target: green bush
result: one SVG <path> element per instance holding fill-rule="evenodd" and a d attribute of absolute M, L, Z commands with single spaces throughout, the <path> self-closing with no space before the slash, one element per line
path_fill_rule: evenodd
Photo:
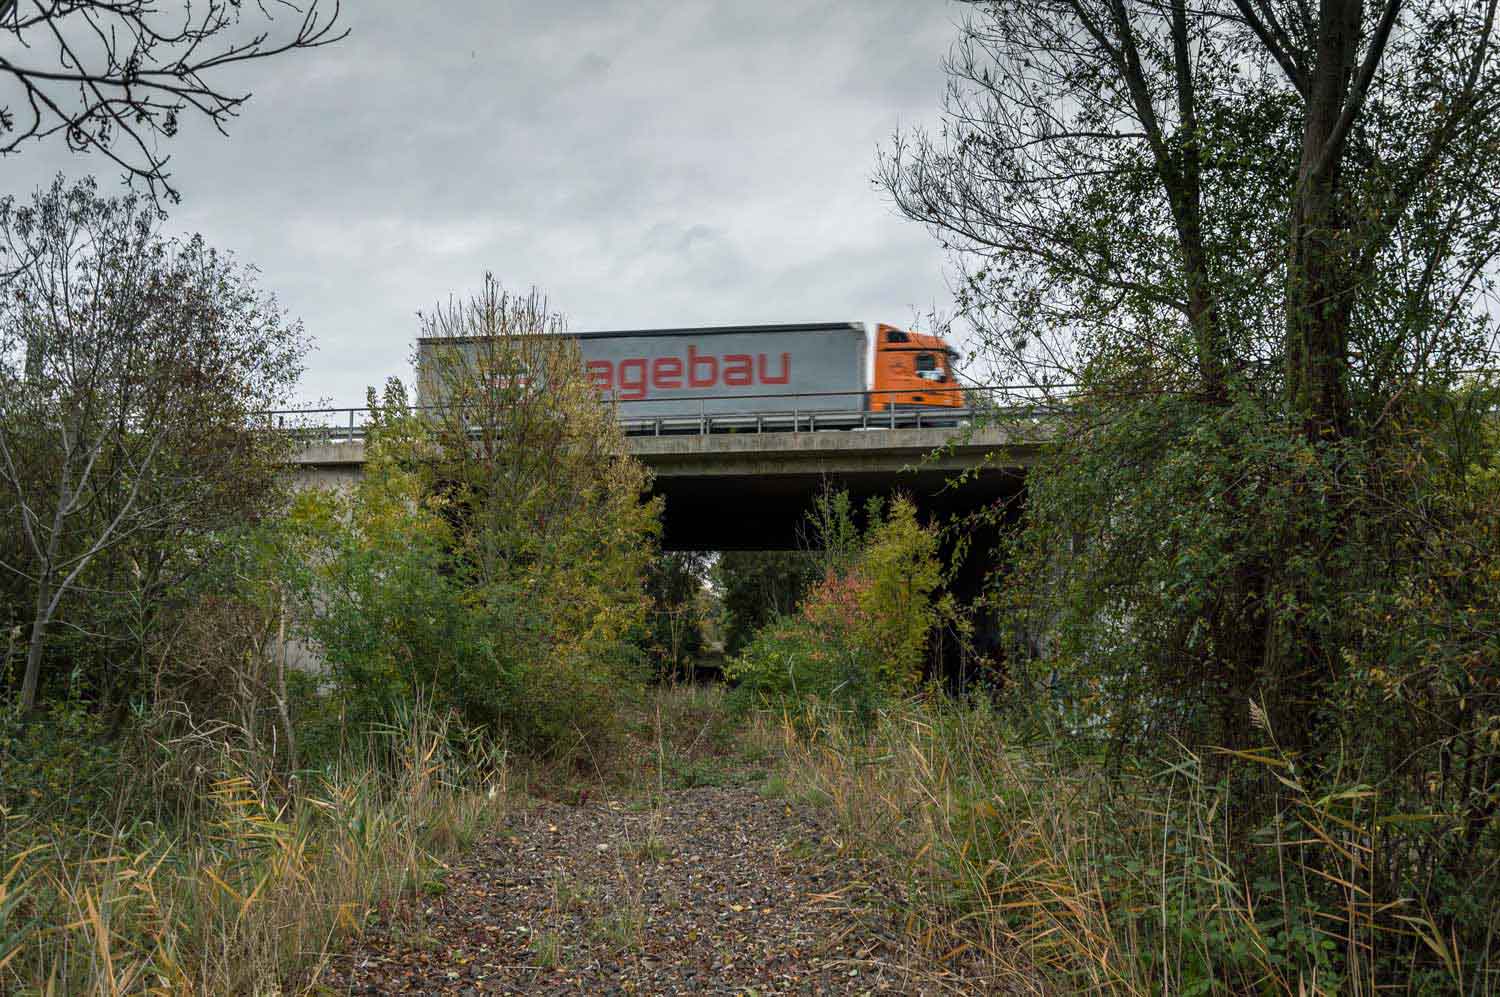
<path fill-rule="evenodd" d="M 645 684 L 644 639 L 651 602 L 643 580 L 655 551 L 658 503 L 641 500 L 650 480 L 640 463 L 623 455 L 623 437 L 613 413 L 599 398 L 578 359 L 577 348 L 535 296 L 514 299 L 488 277 L 480 294 L 425 319 L 431 347 L 421 371 L 423 389 L 443 404 L 414 410 L 400 381 L 389 381 L 383 399 L 370 392 L 373 421 L 366 438 L 364 476 L 347 492 L 300 495 L 282 559 L 298 598 L 300 626 L 322 654 L 346 723 L 356 730 L 422 699 L 528 754 L 581 763 L 604 754 L 622 733 L 620 710 Z"/>
<path fill-rule="evenodd" d="M 1249 396 L 1219 409 L 1180 396 L 1137 401 L 1085 422 L 1061 456 L 1035 471 L 1007 591 L 1012 629 L 1048 649 L 1039 659 L 1012 661 L 1010 701 L 1016 721 L 1079 738 L 1120 765 L 1149 766 L 1181 745 L 1203 755 L 1206 778 L 1226 784 L 1223 819 L 1242 848 L 1231 854 L 1237 877 L 1250 884 L 1279 878 L 1290 854 L 1305 873 L 1293 889 L 1283 884 L 1260 909 L 1275 922 L 1266 936 L 1305 963 L 1327 939 L 1291 910 L 1331 911 L 1356 902 L 1373 910 L 1370 934 L 1382 946 L 1373 968 L 1382 982 L 1491 973 L 1500 897 L 1492 871 L 1500 860 L 1500 654 L 1500 494 L 1492 391 L 1478 386 L 1412 396 L 1393 408 L 1380 434 L 1317 445 Z M 1313 811 L 1347 827 L 1322 838 L 1304 823 Z M 1322 972 L 1326 980 L 1348 971 L 1347 953 L 1336 953 Z M 1054 679 L 1052 696 L 1042 695 L 1043 675 Z M 1267 846 L 1276 841 L 1301 841 L 1294 849 Z"/>
<path fill-rule="evenodd" d="M 924 678 L 929 633 L 938 620 L 952 609 L 950 600 L 934 598 L 940 575 L 936 534 L 918 523 L 915 508 L 908 499 L 897 497 L 884 517 L 874 517 L 863 539 L 848 526 L 831 530 L 845 541 L 828 561 L 825 576 L 808 590 L 797 613 L 780 617 L 758 632 L 726 668 L 726 676 L 737 684 L 733 701 L 740 706 L 771 703 L 790 707 L 807 700 L 844 704 L 866 718 L 880 701 L 914 692 Z M 823 513 L 834 523 L 849 522 L 848 501 L 836 496 L 821 503 Z"/>
<path fill-rule="evenodd" d="M 736 685 L 729 700 L 732 708 L 742 711 L 753 706 L 772 705 L 796 710 L 809 701 L 840 703 L 866 713 L 883 694 L 877 683 L 876 659 L 870 646 L 860 643 L 854 634 L 831 631 L 803 616 L 781 618 L 758 632 L 744 650 L 726 664 L 726 677 Z"/>
<path fill-rule="evenodd" d="M 0 707 L 0 853 L 21 851 L 20 843 L 11 839 L 12 828 L 43 827 L 52 824 L 88 826 L 115 814 L 119 787 L 124 771 L 117 742 L 111 738 L 104 722 L 86 708 L 86 704 L 74 700 L 52 703 L 42 715 L 28 716 L 8 707 Z"/>
<path fill-rule="evenodd" d="M 869 581 L 858 596 L 872 624 L 872 646 L 878 650 L 882 686 L 892 693 L 910 692 L 924 679 L 929 635 L 940 619 L 953 615 L 951 597 L 934 598 L 941 578 L 937 533 L 918 524 L 915 507 L 909 499 L 899 496 L 892 501 L 885 518 L 871 525 L 866 538 L 860 563 L 862 573 Z"/>

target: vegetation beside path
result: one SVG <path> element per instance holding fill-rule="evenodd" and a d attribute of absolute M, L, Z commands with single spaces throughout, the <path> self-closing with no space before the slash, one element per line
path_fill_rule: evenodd
<path fill-rule="evenodd" d="M 283 400 L 298 376 L 306 338 L 245 271 L 201 243 L 162 235 L 163 216 L 137 197 L 102 197 L 95 184 L 58 182 L 26 206 L 0 212 L 0 241 L 29 250 L 0 316 L 0 520 L 23 527 L 0 535 L 0 821 L 0 992 L 89 994 L 293 992 L 362 929 L 372 905 L 412 894 L 505 812 L 517 770 L 581 770 L 623 750 L 627 707 L 638 706 L 650 672 L 646 568 L 656 554 L 657 506 L 642 498 L 647 473 L 610 442 L 619 429 L 588 383 L 575 351 L 537 295 L 514 298 L 488 278 L 478 293 L 425 318 L 428 335 L 485 342 L 441 387 L 465 416 L 419 418 L 400 381 L 388 383 L 369 432 L 370 472 L 348 490 L 292 491 L 283 460 L 296 439 L 253 415 Z M 67 286 L 94 289 L 91 307 L 61 315 L 47 305 Z"/>
<path fill-rule="evenodd" d="M 634 901 L 646 881 L 692 883 L 694 847 L 739 892 L 749 856 L 791 906 L 748 896 L 780 924 L 768 987 L 880 986 L 1239 995 L 1500 994 L 1500 284 L 1500 69 L 1495 0 L 1281 2 L 1170 6 L 985 0 L 959 26 L 942 129 L 899 135 L 879 167 L 882 186 L 954 254 L 956 299 L 979 375 L 1019 386 L 1012 400 L 1047 411 L 1052 443 L 1027 472 L 1024 509 L 994 507 L 942 524 L 897 494 L 859 509 L 832 492 L 813 511 L 807 557 L 660 561 L 649 480 L 540 296 L 509 296 L 493 281 L 422 318 L 432 357 L 418 407 L 399 381 L 372 395 L 365 476 L 347 491 L 289 496 L 283 463 L 295 439 L 258 418 L 294 391 L 306 338 L 246 269 L 196 239 L 171 239 L 154 205 L 61 181 L 26 202 L 0 202 L 0 524 L 0 791 L 0 990 L 49 994 L 287 992 L 394 965 L 375 959 L 458 886 L 564 865 L 598 881 L 608 910 L 579 905 L 496 971 L 502 985 L 687 985 L 675 956 L 693 957 L 705 986 L 737 987 L 759 929 L 683 939 L 673 898 Z M 728 716 L 769 746 L 761 796 L 708 704 L 686 744 L 664 734 L 652 683 L 693 669 L 722 642 Z M 798 940 L 839 923 L 807 884 L 830 854 L 871 868 L 828 866 L 859 927 L 821 952 Z M 486 910 L 523 922 L 542 907 L 533 878 Z M 688 621 L 717 594 L 716 640 Z M 369 930 L 367 965 L 339 960 Z M 736 898 L 723 924 L 749 927 Z"/>

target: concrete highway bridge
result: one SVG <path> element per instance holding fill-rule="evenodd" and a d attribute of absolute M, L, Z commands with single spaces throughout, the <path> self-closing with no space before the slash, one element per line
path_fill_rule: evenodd
<path fill-rule="evenodd" d="M 792 549 L 812 500 L 825 483 L 846 488 L 861 507 L 866 497 L 900 491 L 912 496 L 924 513 L 938 515 L 969 510 L 1019 494 L 1026 470 L 1049 439 L 1048 423 L 1032 409 L 869 411 L 865 408 L 811 412 L 794 409 L 772 412 L 707 412 L 676 418 L 622 421 L 628 451 L 654 472 L 653 491 L 664 498 L 663 547 L 682 550 Z M 294 461 L 298 482 L 307 486 L 335 486 L 355 480 L 364 466 L 364 409 L 326 409 L 273 414 L 308 440 Z"/>

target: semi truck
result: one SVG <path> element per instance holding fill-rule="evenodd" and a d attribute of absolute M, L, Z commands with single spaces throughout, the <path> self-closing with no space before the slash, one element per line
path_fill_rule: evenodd
<path fill-rule="evenodd" d="M 588 374 L 599 394 L 615 402 L 627 429 L 674 427 L 678 422 L 710 420 L 727 429 L 737 416 L 775 422 L 790 417 L 794 429 L 806 418 L 829 429 L 838 424 L 828 416 L 860 414 L 865 424 L 869 413 L 885 413 L 894 424 L 898 415 L 961 409 L 966 401 L 953 373 L 954 350 L 940 337 L 880 324 L 842 322 L 583 332 L 566 334 L 577 342 Z M 418 339 L 419 384 L 424 405 L 434 403 L 432 368 L 441 350 L 462 346 L 451 339 Z"/>

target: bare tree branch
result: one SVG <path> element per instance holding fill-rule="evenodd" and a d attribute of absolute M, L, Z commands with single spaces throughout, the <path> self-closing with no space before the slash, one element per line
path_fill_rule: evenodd
<path fill-rule="evenodd" d="M 1305 72 L 1298 60 L 1298 53 L 1286 32 L 1282 29 L 1269 6 L 1258 0 L 1233 0 L 1244 20 L 1284 72 L 1287 78 L 1304 98 L 1309 94 L 1309 88 Z M 1267 15 L 1263 20 L 1261 13 Z"/>
<path fill-rule="evenodd" d="M 185 113 L 205 117 L 222 134 L 251 94 L 226 88 L 214 81 L 233 66 L 336 43 L 348 34 L 339 27 L 340 0 L 310 0 L 301 11 L 287 2 L 277 6 L 295 16 L 289 33 L 271 34 L 277 18 L 263 3 L 255 5 L 265 23 L 261 29 L 246 29 L 246 5 L 238 0 L 199 0 L 184 4 L 177 15 L 162 9 L 158 0 L 29 0 L 0 0 L 0 39 L 9 37 L 20 51 L 13 54 L 0 45 L 0 79 L 9 78 L 25 110 L 19 114 L 9 106 L 0 106 L 0 156 L 16 153 L 24 144 L 62 134 L 71 150 L 100 153 L 150 190 L 175 201 L 178 195 L 167 169 L 170 157 L 159 151 L 154 140 L 175 137 Z M 43 53 L 54 53 L 54 65 L 40 60 Z"/>

